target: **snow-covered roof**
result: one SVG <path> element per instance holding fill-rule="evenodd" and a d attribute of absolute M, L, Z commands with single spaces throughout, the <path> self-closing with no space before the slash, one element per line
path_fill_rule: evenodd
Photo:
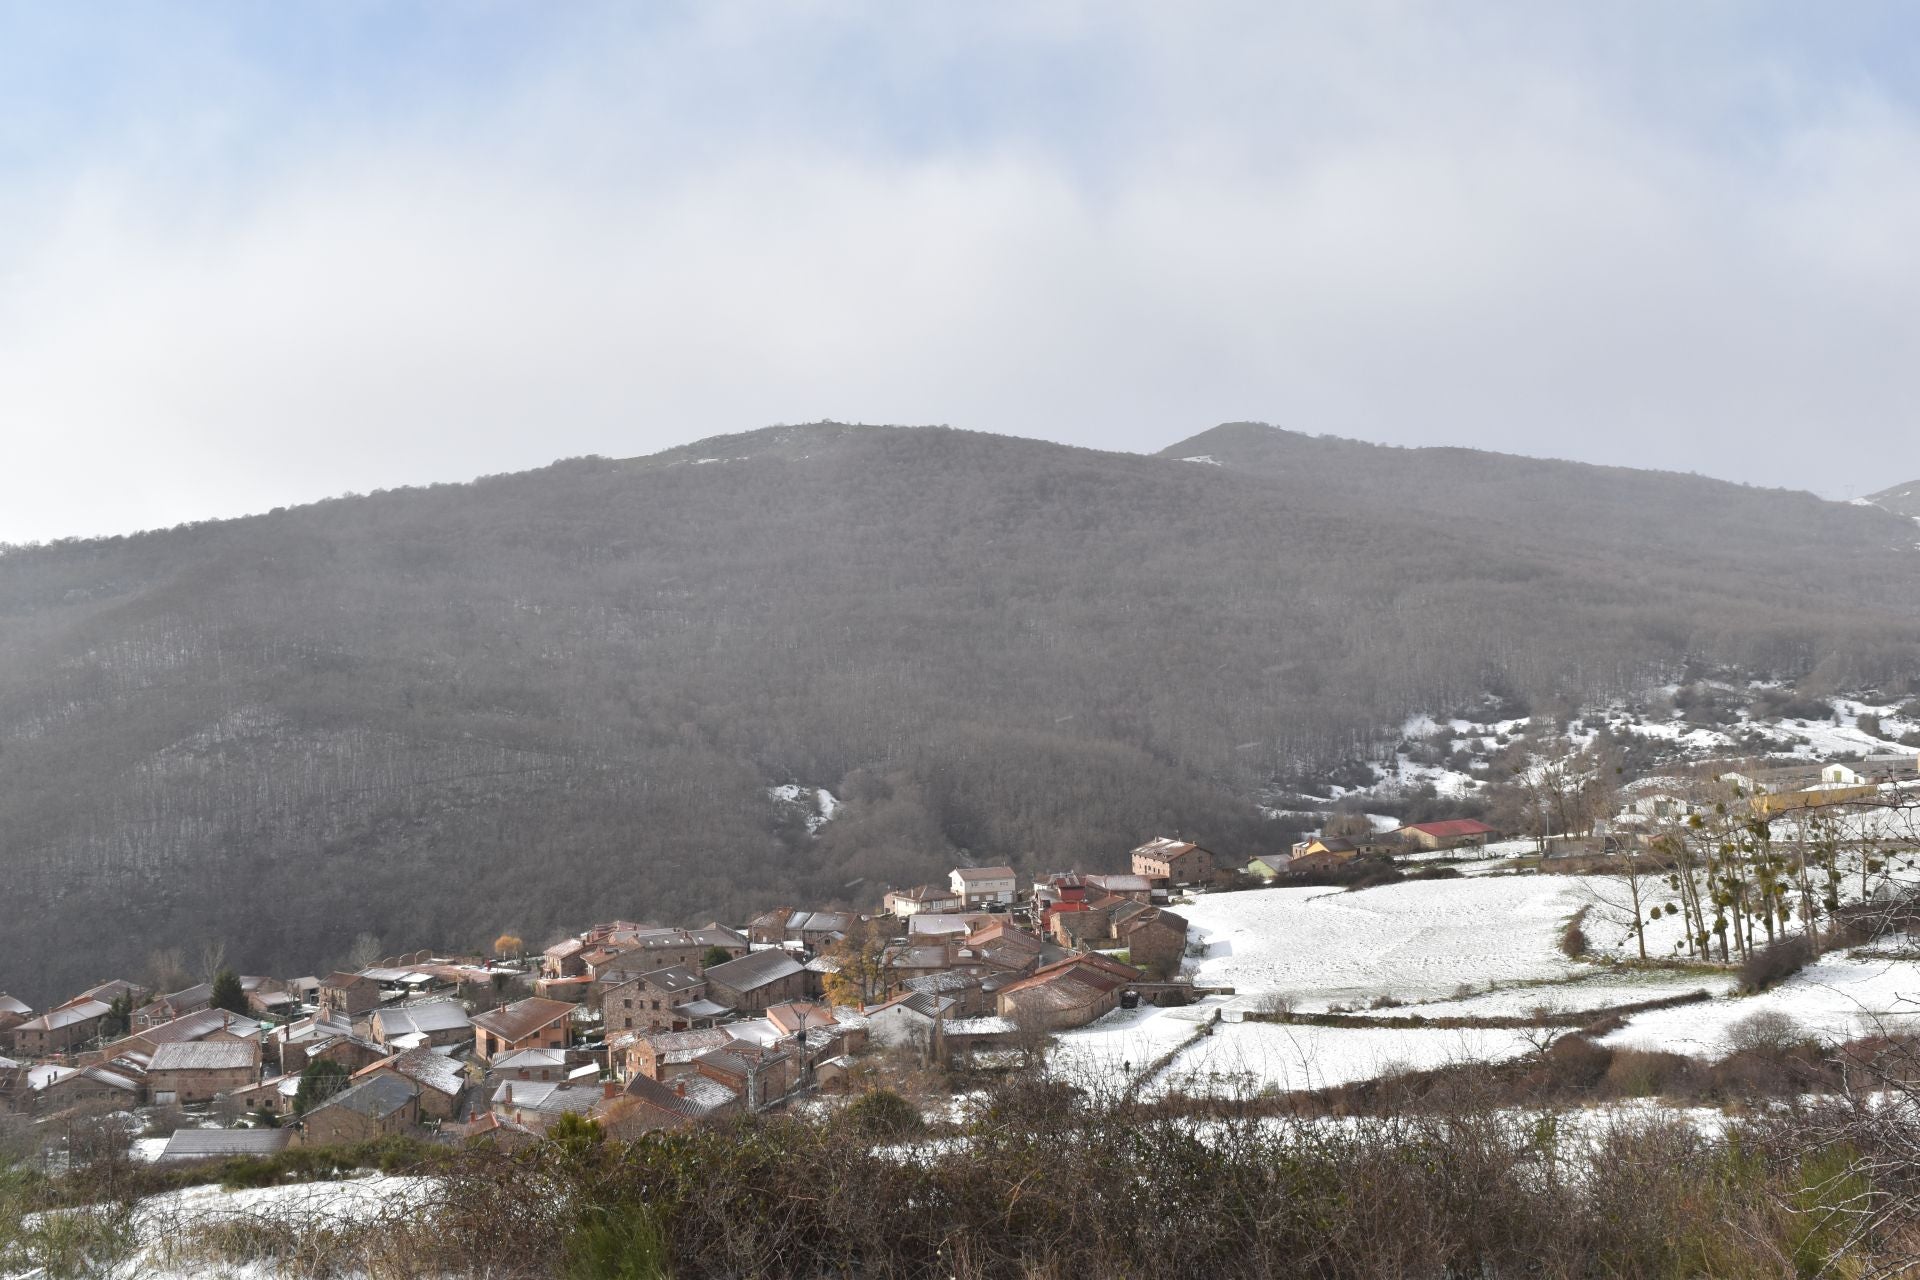
<path fill-rule="evenodd" d="M 200 1040 L 163 1043 L 157 1047 L 149 1063 L 149 1071 L 156 1072 L 190 1070 L 232 1070 L 253 1067 L 259 1060 L 257 1046 L 249 1041 Z"/>

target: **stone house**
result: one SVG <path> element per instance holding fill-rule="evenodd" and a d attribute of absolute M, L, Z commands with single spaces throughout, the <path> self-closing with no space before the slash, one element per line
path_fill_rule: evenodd
<path fill-rule="evenodd" d="M 742 1108 L 741 1096 L 722 1082 L 695 1072 L 663 1083 L 640 1075 L 629 1080 L 619 1098 L 607 1109 L 605 1123 L 609 1131 L 622 1138 L 631 1138 L 647 1131 L 685 1127 L 713 1117 L 734 1113 Z"/>
<path fill-rule="evenodd" d="M 738 1011 L 758 1011 L 783 1001 L 804 998 L 806 991 L 806 970 L 801 963 L 780 949 L 761 950 L 705 971 L 708 997 L 717 1003 Z"/>
<path fill-rule="evenodd" d="M 783 1045 L 767 1046 L 736 1040 L 700 1055 L 694 1061 L 695 1074 L 724 1086 L 737 1095 L 748 1111 L 760 1111 L 787 1097 L 799 1084 L 800 1063 L 794 1052 Z"/>
<path fill-rule="evenodd" d="M 1113 926 L 1113 909 L 1119 902 L 1113 901 L 1089 906 L 1081 910 L 1055 914 L 1051 920 L 1051 933 L 1057 944 L 1064 948 L 1096 947 L 1111 939 Z"/>
<path fill-rule="evenodd" d="M 578 976 L 584 973 L 584 956 L 589 946 L 580 938 L 571 938 L 544 949 L 541 960 L 541 973 L 550 978 L 564 978 Z"/>
<path fill-rule="evenodd" d="M 784 941 L 786 923 L 796 909 L 787 905 L 770 909 L 755 917 L 748 925 L 748 936 L 751 944 L 758 946 L 777 946 Z"/>
<path fill-rule="evenodd" d="M 84 997 L 18 1023 L 10 1032 L 14 1051 L 20 1055 L 45 1057 L 69 1052 L 99 1037 L 104 1018 L 112 1011 L 106 1002 Z"/>
<path fill-rule="evenodd" d="M 472 1022 L 463 1006 L 451 1000 L 438 1000 L 425 1003 L 377 1009 L 372 1013 L 369 1029 L 374 1042 L 384 1047 L 393 1047 L 396 1041 L 418 1036 L 428 1046 L 441 1047 L 464 1045 L 473 1038 Z"/>
<path fill-rule="evenodd" d="M 798 944 L 809 953 L 815 953 L 841 939 L 865 918 L 854 912 L 834 910 L 817 911 L 796 911 L 788 918 L 782 940 L 788 944 Z"/>
<path fill-rule="evenodd" d="M 298 1074 L 287 1075 L 283 1074 L 270 1077 L 250 1087 L 231 1090 L 227 1095 L 231 1102 L 245 1111 L 264 1111 L 276 1116 L 284 1116 L 293 1114 L 293 1102 L 298 1090 L 300 1078 Z"/>
<path fill-rule="evenodd" d="M 411 1082 L 393 1074 L 377 1074 L 351 1086 L 308 1113 L 302 1122 L 302 1145 L 331 1145 L 361 1142 L 410 1131 L 419 1125 L 420 1107 L 417 1089 Z"/>
<path fill-rule="evenodd" d="M 539 1082 L 555 1082 L 569 1078 L 572 1064 L 567 1050 L 552 1048 L 536 1048 L 509 1052 L 496 1057 L 489 1066 L 487 1076 L 489 1083 L 495 1084 L 506 1081 Z"/>
<path fill-rule="evenodd" d="M 145 1096 L 144 1088 L 140 1081 L 122 1072 L 98 1065 L 79 1068 L 57 1068 L 40 1079 L 28 1099 L 29 1108 L 45 1113 L 62 1111 L 79 1106 L 130 1109 L 141 1104 Z"/>
<path fill-rule="evenodd" d="M 717 922 L 713 922 L 692 931 L 693 940 L 702 948 L 703 957 L 707 950 L 718 949 L 726 952 L 729 959 L 736 959 L 749 953 L 751 949 L 749 939 L 744 935 Z"/>
<path fill-rule="evenodd" d="M 1166 978 L 1176 975 L 1184 958 L 1189 925 L 1183 917 L 1162 908 L 1148 908 L 1128 919 L 1115 921 L 1116 940 L 1127 949 L 1130 962 L 1134 967 L 1155 972 Z"/>
<path fill-rule="evenodd" d="M 162 1044 L 207 1041 L 260 1041 L 260 1029 L 257 1020 L 224 1009 L 208 1008 L 136 1032 L 112 1043 L 104 1052 L 109 1056 L 125 1053 L 153 1054 Z"/>
<path fill-rule="evenodd" d="M 458 1060 L 429 1048 L 416 1048 L 369 1065 L 356 1074 L 361 1079 L 383 1074 L 396 1076 L 410 1083 L 417 1091 L 420 1117 L 424 1120 L 451 1120 L 459 1115 L 467 1095 L 469 1082 L 465 1069 Z"/>
<path fill-rule="evenodd" d="M 1135 848 L 1131 854 L 1131 869 L 1133 874 L 1167 885 L 1186 884 L 1204 884 L 1212 879 L 1215 861 L 1213 853 L 1194 843 L 1161 837 Z"/>
<path fill-rule="evenodd" d="M 211 983 L 200 983 L 175 993 L 159 996 L 145 1005 L 132 1011 L 130 1018 L 130 1029 L 137 1031 L 162 1024 L 211 1007 L 213 987 Z"/>
<path fill-rule="evenodd" d="M 1122 990 L 1139 977 L 1138 972 L 1110 960 L 1100 964 L 1098 957 L 1077 956 L 1044 968 L 1028 977 L 1002 987 L 997 994 L 999 1015 L 1027 1031 L 1055 1031 L 1085 1025 L 1117 1007 Z"/>
<path fill-rule="evenodd" d="M 470 1020 L 474 1029 L 476 1054 L 485 1062 L 501 1054 L 528 1048 L 565 1048 L 569 1045 L 574 1005 L 534 996 L 497 1009 L 476 1015 Z"/>
<path fill-rule="evenodd" d="M 883 1048 L 908 1048 L 928 1061 L 940 1055 L 942 1023 L 959 1009 L 959 1002 L 949 995 L 908 992 L 862 1010 L 868 1044 Z"/>
<path fill-rule="evenodd" d="M 725 1045 L 733 1039 L 728 1032 L 720 1029 L 650 1032 L 619 1038 L 610 1045 L 610 1053 L 617 1055 L 614 1070 L 626 1079 L 642 1077 L 654 1080 L 663 1080 L 692 1071 L 694 1060 L 702 1054 Z"/>
<path fill-rule="evenodd" d="M 382 988 L 378 980 L 363 974 L 336 971 L 321 981 L 318 992 L 318 1010 L 323 1018 L 354 1020 L 369 1014 L 380 1002 Z"/>
<path fill-rule="evenodd" d="M 156 1104 L 192 1104 L 212 1101 L 217 1095 L 250 1087 L 259 1081 L 260 1047 L 256 1041 L 204 1040 L 163 1043 L 155 1049 L 148 1067 L 148 1085 Z"/>
<path fill-rule="evenodd" d="M 685 1006 L 705 998 L 708 981 L 698 972 L 685 966 L 674 966 L 634 976 L 608 988 L 601 997 L 603 1023 L 608 1032 L 639 1030 L 686 1030 L 692 1021 L 678 1011 Z"/>
<path fill-rule="evenodd" d="M 16 1027 L 34 1016 L 32 1008 L 21 1000 L 0 992 L 0 1037 L 4 1037 Z M 0 1043 L 7 1043 L 6 1039 L 0 1039 Z"/>
<path fill-rule="evenodd" d="M 543 1132 L 565 1115 L 596 1116 L 618 1091 L 618 1086 L 589 1079 L 583 1082 L 503 1082 L 495 1090 L 491 1100 L 491 1108 L 496 1115 L 537 1132 Z"/>

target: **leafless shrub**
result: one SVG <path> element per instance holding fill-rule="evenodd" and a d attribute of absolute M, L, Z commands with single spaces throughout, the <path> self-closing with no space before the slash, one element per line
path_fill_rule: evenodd
<path fill-rule="evenodd" d="M 1806 1033 L 1790 1016 L 1778 1010 L 1761 1009 L 1732 1024 L 1726 1032 L 1727 1043 L 1734 1053 L 1779 1055 L 1805 1041 Z"/>
<path fill-rule="evenodd" d="M 1259 1012 L 1273 1015 L 1282 1020 L 1291 1018 L 1294 1012 L 1294 1001 L 1290 994 L 1278 990 L 1261 995 L 1256 1002 L 1256 1007 Z"/>
<path fill-rule="evenodd" d="M 1559 948 L 1569 959 L 1578 959 L 1586 955 L 1589 949 L 1589 940 L 1582 926 L 1590 908 L 1584 905 L 1576 911 L 1563 928 L 1559 941 Z"/>

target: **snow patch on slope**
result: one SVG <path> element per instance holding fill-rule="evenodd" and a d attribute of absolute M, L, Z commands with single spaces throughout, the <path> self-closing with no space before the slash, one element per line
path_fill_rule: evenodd
<path fill-rule="evenodd" d="M 809 833 L 817 835 L 819 829 L 836 816 L 845 805 L 826 788 L 788 783 L 766 789 L 767 795 L 777 803 L 796 806 L 805 812 L 805 820 Z"/>

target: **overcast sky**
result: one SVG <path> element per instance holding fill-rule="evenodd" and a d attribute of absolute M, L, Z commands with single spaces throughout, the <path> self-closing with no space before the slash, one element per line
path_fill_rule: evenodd
<path fill-rule="evenodd" d="M 799 420 L 933 423 L 1146 452 L 1227 419 L 1403 444 L 1451 444 L 1681 470 L 1847 496 L 1920 476 L 1920 16 L 1907 4 L 1126 4 L 757 4 L 41 3 L 0 0 L 0 540 L 128 530 L 401 484 L 467 478 L 589 452 L 625 457 L 712 434 Z"/>

